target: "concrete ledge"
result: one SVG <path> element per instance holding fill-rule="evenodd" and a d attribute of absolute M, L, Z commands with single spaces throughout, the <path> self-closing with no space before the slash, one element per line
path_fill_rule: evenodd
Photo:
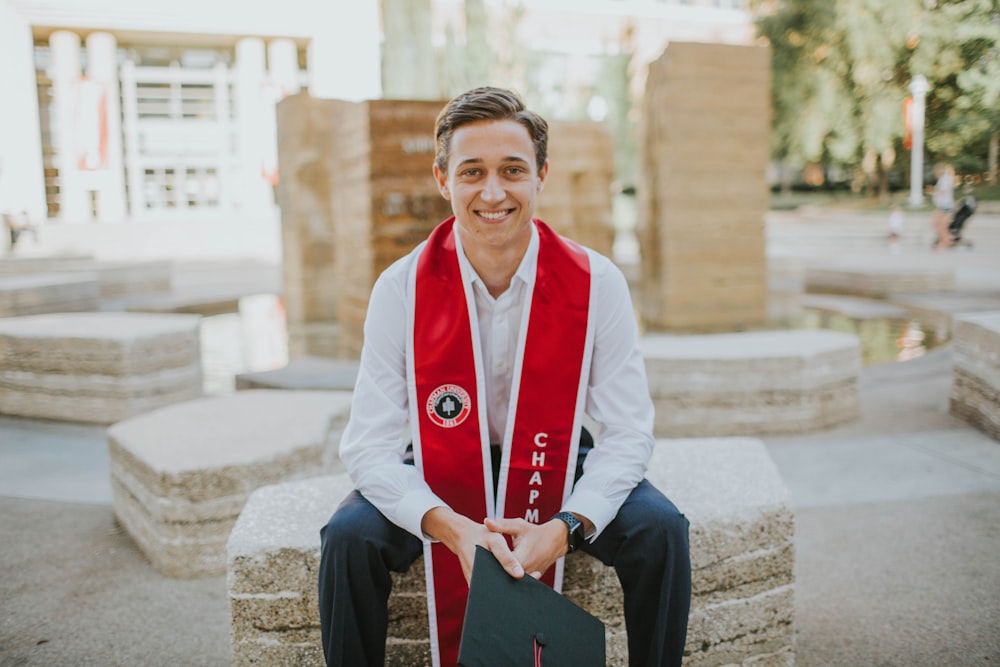
<path fill-rule="evenodd" d="M 1000 311 L 963 315 L 955 318 L 953 335 L 954 355 L 953 377 L 950 401 L 950 410 L 952 414 L 974 425 L 995 439 L 1000 440 Z"/>
<path fill-rule="evenodd" d="M 37 315 L 47 313 L 93 311 L 98 309 L 100 301 L 100 290 L 97 274 L 93 272 L 79 273 L 63 273 L 59 272 L 18 275 L 0 275 L 0 317 L 11 317 Z"/>
<path fill-rule="evenodd" d="M 266 371 L 238 374 L 235 380 L 236 390 L 253 389 L 335 390 L 354 390 L 360 362 L 354 361 L 339 361 L 325 358 L 308 356 L 294 359 L 282 368 Z"/>
<path fill-rule="evenodd" d="M 200 396 L 203 391 L 199 333 L 200 319 L 195 316 L 110 313 L 64 313 L 0 319 L 0 413 L 39 418 L 108 424 L 166 405 Z"/>
<path fill-rule="evenodd" d="M 0 259 L 0 276 L 51 273 L 74 275 L 86 279 L 96 278 L 100 299 L 119 299 L 146 294 L 170 291 L 172 284 L 171 262 L 161 260 L 147 261 L 100 261 L 88 256 L 49 257 Z M 73 308 L 61 308 L 45 312 L 64 312 Z"/>
<path fill-rule="evenodd" d="M 639 342 L 645 358 L 649 385 L 656 409 L 655 434 L 659 437 L 691 437 L 774 434 L 815 430 L 858 419 L 860 412 L 857 381 L 861 366 L 860 342 L 856 336 L 827 330 L 785 330 L 699 335 L 646 335 Z"/>
<path fill-rule="evenodd" d="M 793 665 L 793 632 L 794 598 L 794 518 L 787 491 L 762 442 L 747 438 L 659 440 L 647 477 L 676 503 L 691 521 L 693 596 L 685 664 L 689 667 L 717 665 Z M 265 487 L 251 494 L 227 542 L 233 665 L 322 665 L 316 586 L 319 556 L 319 530 L 352 487 L 346 473 Z M 608 665 L 627 665 L 627 650 L 620 586 L 612 569 L 581 553 L 567 558 L 564 594 L 607 623 Z M 423 563 L 419 560 L 406 575 L 393 575 L 387 665 L 430 665 Z"/>
<path fill-rule="evenodd" d="M 250 493 L 261 486 L 337 471 L 341 467 L 336 449 L 351 405 L 349 392 L 248 391 L 225 397 L 200 398 L 164 408 L 113 425 L 108 431 L 114 514 L 156 568 L 168 576 L 193 577 L 225 570 L 225 542 Z"/>
<path fill-rule="evenodd" d="M 804 274 L 806 292 L 821 292 L 859 295 L 877 298 L 884 298 L 894 294 L 948 292 L 956 289 L 955 269 L 949 267 L 929 266 L 921 259 L 919 263 L 909 258 L 892 258 L 886 257 L 877 262 L 861 263 L 850 261 L 807 267 Z"/>

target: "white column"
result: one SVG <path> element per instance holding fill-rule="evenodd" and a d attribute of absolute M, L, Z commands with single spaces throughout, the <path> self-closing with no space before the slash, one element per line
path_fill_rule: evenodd
<path fill-rule="evenodd" d="M 51 74 L 54 112 L 54 127 L 59 188 L 60 219 L 69 222 L 82 222 L 91 219 L 89 195 L 85 188 L 78 165 L 79 149 L 77 122 L 78 118 L 77 106 L 81 73 L 80 64 L 80 37 L 74 33 L 60 30 L 52 33 L 49 37 L 52 59 L 52 70 Z"/>
<path fill-rule="evenodd" d="M 286 96 L 297 93 L 301 88 L 299 74 L 297 45 L 291 39 L 275 39 L 268 43 L 268 82 L 265 89 L 264 123 L 266 131 L 263 148 L 263 170 L 269 184 L 276 185 L 279 179 L 277 116 L 277 104 Z"/>
<path fill-rule="evenodd" d="M 241 177 L 235 196 L 236 206 L 245 213 L 264 215 L 272 210 L 273 199 L 271 188 L 262 175 L 264 163 L 264 142 L 267 135 L 264 100 L 265 72 L 265 44 L 260 38 L 243 38 L 236 44 L 236 104 Z"/>
<path fill-rule="evenodd" d="M 231 117 L 230 73 L 225 63 L 217 63 L 213 70 L 217 133 L 218 141 L 217 146 L 216 180 L 213 186 L 217 189 L 211 193 L 217 197 L 220 208 L 229 211 L 236 207 L 236 191 L 242 178 L 241 174 L 235 173 L 235 161 L 232 151 L 233 126 Z"/>
<path fill-rule="evenodd" d="M 121 67 L 121 76 L 123 123 L 129 191 L 130 209 L 130 218 L 134 220 L 144 218 L 147 213 L 144 184 L 145 176 L 140 160 L 138 118 L 135 64 L 130 60 L 126 60 Z"/>
<path fill-rule="evenodd" d="M 269 80 L 279 88 L 282 97 L 298 93 L 301 89 L 297 46 L 292 39 L 273 39 L 268 45 Z"/>
<path fill-rule="evenodd" d="M 126 217 L 125 182 L 123 163 L 119 81 L 115 39 L 110 33 L 94 32 L 86 38 L 87 58 L 87 76 L 90 82 L 99 86 L 104 98 L 104 131 L 103 164 L 97 175 L 96 183 L 97 197 L 97 216 L 100 221 L 122 222 Z"/>
<path fill-rule="evenodd" d="M 314 24 L 318 27 L 309 46 L 308 64 L 310 80 L 310 93 L 311 97 L 340 99 L 355 101 L 380 98 L 382 94 L 381 73 L 381 34 L 378 1 L 350 3 L 349 9 L 342 3 L 327 3 L 318 9 Z"/>
<path fill-rule="evenodd" d="M 33 52 L 33 41 L 30 26 L 6 0 L 0 0 L 0 88 L 4 100 L 0 108 L 0 213 L 20 214 L 25 211 L 33 222 L 43 221 L 47 215 L 42 151 L 40 133 L 38 99 Z"/>
<path fill-rule="evenodd" d="M 923 190 L 923 153 L 926 95 L 929 90 L 929 85 L 924 75 L 918 73 L 910 84 L 910 90 L 913 95 L 912 118 L 911 179 L 910 187 L 909 206 L 913 208 L 918 208 L 922 206 L 924 201 Z"/>

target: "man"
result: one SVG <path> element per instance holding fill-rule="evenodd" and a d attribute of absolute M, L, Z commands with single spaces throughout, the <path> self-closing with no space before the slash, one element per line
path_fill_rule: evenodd
<path fill-rule="evenodd" d="M 387 269 L 372 289 L 357 387 L 340 451 L 356 488 L 323 529 L 319 592 L 324 651 L 329 665 L 380 665 L 384 662 L 390 571 L 403 572 L 424 553 L 435 665 L 454 665 L 476 545 L 489 549 L 512 577 L 535 576 L 559 588 L 562 556 L 577 548 L 615 567 L 623 586 L 630 665 L 681 665 L 690 597 L 689 523 L 673 504 L 643 478 L 653 444 L 653 412 L 627 284 L 621 272 L 608 259 L 561 238 L 532 216 L 547 175 L 547 124 L 507 89 L 477 88 L 451 100 L 437 117 L 434 178 L 454 213 L 422 245 Z M 582 425 L 584 413 L 600 427 L 595 444 Z"/>

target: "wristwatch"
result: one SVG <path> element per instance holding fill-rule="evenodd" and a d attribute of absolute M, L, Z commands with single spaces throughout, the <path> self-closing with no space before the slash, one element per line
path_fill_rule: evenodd
<path fill-rule="evenodd" d="M 576 516 L 568 512 L 559 512 L 551 518 L 558 519 L 567 524 L 569 530 L 568 535 L 568 548 L 567 553 L 571 553 L 577 550 L 585 542 L 584 525 Z"/>

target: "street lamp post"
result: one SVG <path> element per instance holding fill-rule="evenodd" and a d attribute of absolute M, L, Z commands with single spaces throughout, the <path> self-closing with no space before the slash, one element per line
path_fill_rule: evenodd
<path fill-rule="evenodd" d="M 909 204 L 910 208 L 920 208 L 923 204 L 923 154 L 926 94 L 929 90 L 929 85 L 924 75 L 918 73 L 911 82 L 909 88 L 913 97 L 912 114 L 912 140 L 910 190 Z"/>

